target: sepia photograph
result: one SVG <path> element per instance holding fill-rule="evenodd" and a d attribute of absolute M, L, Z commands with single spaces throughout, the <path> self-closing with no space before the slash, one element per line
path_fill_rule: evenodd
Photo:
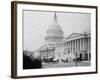
<path fill-rule="evenodd" d="M 12 78 L 20 78 L 39 77 L 60 76 L 68 75 L 72 75 L 89 74 L 97 73 L 97 6 L 92 6 L 86 5 L 88 6 L 80 5 L 61 4 L 43 3 L 33 2 L 13 1 L 11 7 L 11 12 L 12 16 L 11 21 L 12 22 L 11 29 L 11 41 L 11 47 L 11 72 Z"/>

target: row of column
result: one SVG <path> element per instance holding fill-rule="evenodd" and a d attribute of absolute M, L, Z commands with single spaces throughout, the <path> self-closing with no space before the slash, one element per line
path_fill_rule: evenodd
<path fill-rule="evenodd" d="M 66 43 L 66 47 L 67 45 L 69 49 L 69 52 L 75 53 L 76 52 L 85 51 L 90 52 L 91 46 L 91 41 L 89 40 L 92 40 L 88 37 L 89 38 L 82 37 L 84 38 L 81 38 L 69 41 Z"/>

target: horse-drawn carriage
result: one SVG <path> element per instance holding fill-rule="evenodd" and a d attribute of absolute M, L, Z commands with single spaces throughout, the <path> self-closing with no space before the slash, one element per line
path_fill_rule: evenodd
<path fill-rule="evenodd" d="M 51 57 L 52 58 L 43 58 L 42 61 L 46 63 L 58 63 L 59 60 Z"/>

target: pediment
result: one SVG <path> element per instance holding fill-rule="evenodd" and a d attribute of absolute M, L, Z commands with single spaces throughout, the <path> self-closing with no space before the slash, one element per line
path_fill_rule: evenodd
<path fill-rule="evenodd" d="M 83 35 L 80 33 L 73 33 L 66 38 L 67 39 L 68 39 L 81 36 Z"/>

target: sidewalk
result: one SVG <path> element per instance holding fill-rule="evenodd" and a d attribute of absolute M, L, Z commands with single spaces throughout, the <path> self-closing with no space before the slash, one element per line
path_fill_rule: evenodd
<path fill-rule="evenodd" d="M 61 63 L 63 62 L 57 63 L 47 63 L 43 64 L 43 67 L 46 68 L 55 68 L 60 67 L 58 68 L 63 67 L 72 67 L 83 66 L 90 66 L 91 64 L 91 62 L 89 61 L 83 61 L 75 63 L 77 62 L 75 61 L 71 62 Z M 76 65 L 77 63 L 77 66 Z"/>

